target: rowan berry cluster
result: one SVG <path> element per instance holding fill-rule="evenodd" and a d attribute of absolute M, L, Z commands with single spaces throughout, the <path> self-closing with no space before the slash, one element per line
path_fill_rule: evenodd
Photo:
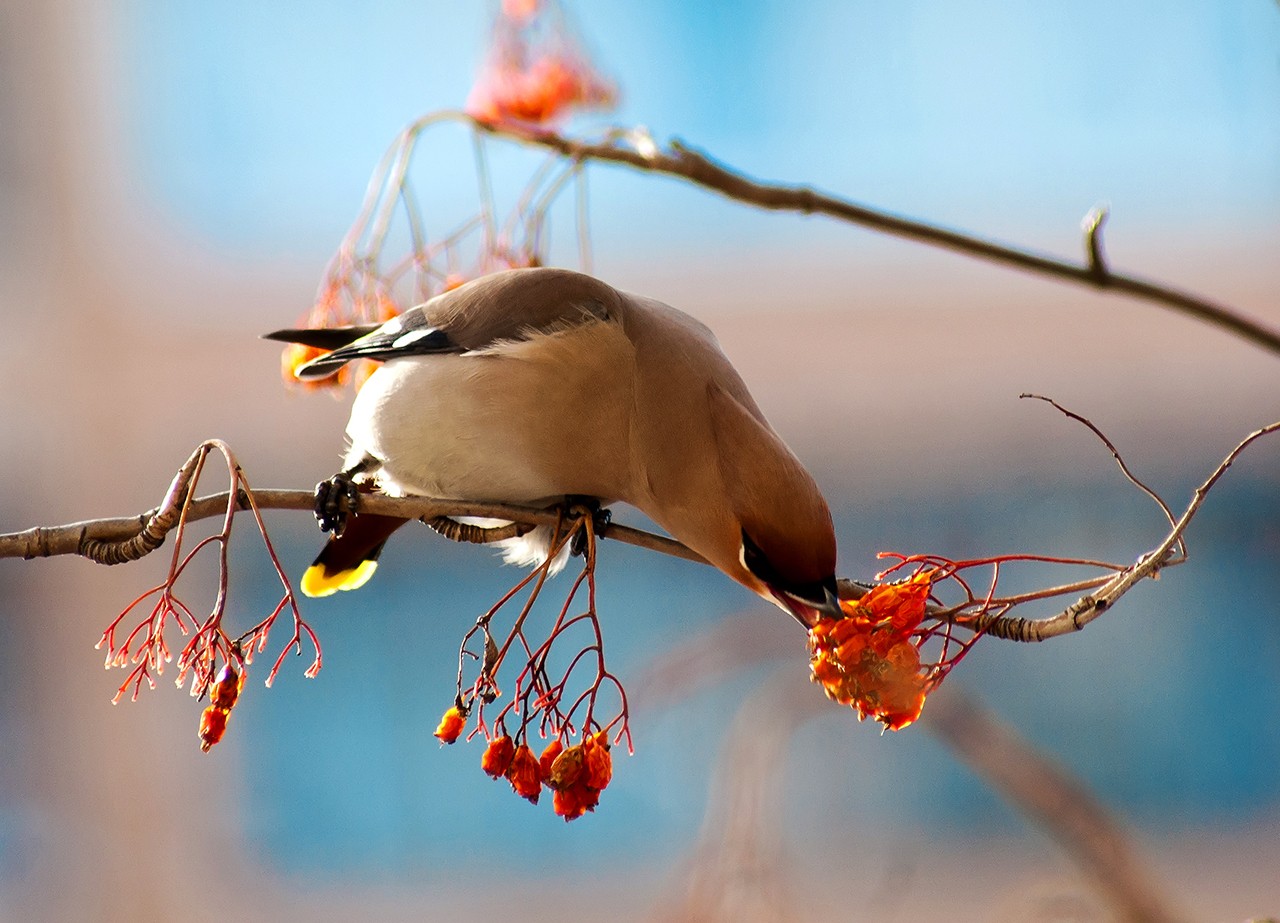
<path fill-rule="evenodd" d="M 506 0 L 498 9 L 485 62 L 466 103 L 466 111 L 482 121 L 498 123 L 509 122 L 543 124 L 556 122 L 575 110 L 612 107 L 617 99 L 617 88 L 598 71 L 583 50 L 582 43 L 566 19 L 563 9 L 555 0 Z"/>
<path fill-rule="evenodd" d="M 843 619 L 822 619 L 809 631 L 812 679 L 821 684 L 829 698 L 857 709 L 860 720 L 871 716 L 893 731 L 913 723 L 922 711 L 926 697 L 941 678 L 937 670 L 922 665 L 919 646 L 929 634 L 916 632 L 924 618 L 934 572 L 925 570 L 903 582 L 876 586 L 859 600 L 842 602 Z"/>
<path fill-rule="evenodd" d="M 560 736 L 555 736 L 537 757 L 526 740 L 518 744 L 507 733 L 498 733 L 490 738 L 481 760 L 481 770 L 495 779 L 507 779 L 515 793 L 537 805 L 544 786 L 553 792 L 553 811 L 569 822 L 596 808 L 601 794 L 612 778 L 612 760 L 607 732 L 602 729 L 593 734 L 584 733 L 580 743 L 566 747 Z M 456 705 L 446 711 L 434 735 L 446 744 L 456 743 L 466 726 L 467 715 Z"/>

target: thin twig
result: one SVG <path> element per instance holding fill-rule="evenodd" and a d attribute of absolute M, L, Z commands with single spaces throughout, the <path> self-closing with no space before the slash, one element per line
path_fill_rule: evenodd
<path fill-rule="evenodd" d="M 1108 449 L 1126 478 L 1159 506 L 1171 526 L 1175 525 L 1175 517 L 1166 502 L 1132 472 L 1114 444 L 1094 423 L 1081 415 L 1070 410 L 1051 398 L 1033 393 L 1021 393 L 1019 399 L 1032 399 L 1047 402 L 1067 417 L 1080 423 L 1091 431 Z"/>
<path fill-rule="evenodd" d="M 1089 270 L 1097 279 L 1105 279 L 1109 274 L 1102 248 L 1101 236 L 1103 227 L 1109 215 L 1109 208 L 1104 205 L 1094 206 L 1082 221 L 1082 229 L 1085 234 L 1086 253 Z"/>
<path fill-rule="evenodd" d="M 1132 587 L 1145 578 L 1152 577 L 1169 562 L 1187 527 L 1198 512 L 1207 494 L 1243 451 L 1255 441 L 1280 429 L 1279 421 L 1254 431 L 1237 444 L 1212 473 L 1193 493 L 1191 501 L 1160 544 L 1140 557 L 1136 563 L 1110 578 L 1096 593 L 1084 596 L 1058 614 L 1041 619 L 1001 616 L 990 617 L 980 616 L 966 623 L 976 630 L 1004 639 L 1028 642 L 1037 642 L 1078 631 L 1105 612 Z"/>

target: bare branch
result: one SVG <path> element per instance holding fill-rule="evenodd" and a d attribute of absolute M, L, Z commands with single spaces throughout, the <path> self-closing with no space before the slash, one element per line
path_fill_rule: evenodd
<path fill-rule="evenodd" d="M 1136 583 L 1181 560 L 1174 550 L 1211 489 L 1241 453 L 1255 441 L 1280 429 L 1280 420 L 1251 433 L 1236 446 L 1194 493 L 1191 502 L 1160 544 L 1127 567 L 1096 562 L 1069 561 L 1030 555 L 1005 556 L 1004 560 L 1040 560 L 1092 565 L 1117 571 L 1113 575 L 1095 577 L 1014 597 L 984 599 L 981 614 L 973 615 L 969 604 L 948 608 L 931 608 L 929 616 L 1006 640 L 1036 642 L 1078 631 L 1105 612 Z M 19 557 L 26 559 L 74 554 L 107 564 L 136 559 L 160 546 L 171 527 L 227 513 L 230 500 L 228 491 L 191 500 L 187 495 L 200 451 L 182 467 L 160 506 L 138 516 L 85 521 L 0 535 L 0 558 Z M 506 520 L 521 526 L 554 525 L 562 521 L 560 511 L 517 506 L 415 497 L 397 498 L 365 493 L 359 501 L 362 512 L 419 519 L 438 527 L 440 518 L 460 516 Z M 698 563 L 708 563 L 697 552 L 669 537 L 611 522 L 596 535 Z M 237 493 L 236 508 L 272 509 L 312 511 L 315 494 L 306 490 L 266 489 Z M 1034 619 L 1008 616 L 1008 610 L 1023 603 L 1062 595 L 1098 587 L 1053 617 Z M 842 577 L 838 594 L 844 599 L 859 599 L 873 584 Z M 1131 481 L 1141 487 L 1119 457 L 1110 441 L 1102 437 Z M 1082 418 L 1063 410 L 1101 435 L 1098 430 Z M 969 567 L 982 562 L 965 562 Z"/>
<path fill-rule="evenodd" d="M 674 138 L 663 151 L 646 131 L 614 129 L 600 141 L 586 142 L 533 126 L 485 123 L 462 113 L 443 112 L 429 115 L 407 127 L 398 144 L 414 137 L 430 124 L 451 119 L 474 125 L 478 130 L 525 144 L 545 148 L 576 161 L 594 161 L 619 164 L 643 171 L 676 177 L 749 205 L 765 209 L 823 215 L 884 233 L 1017 269 L 1120 294 L 1164 306 L 1230 332 L 1270 352 L 1280 354 L 1280 333 L 1233 309 L 1165 285 L 1112 272 L 1103 261 L 1100 233 L 1108 211 L 1095 208 L 1084 221 L 1088 262 L 1084 264 L 1070 262 L 888 212 L 804 186 L 759 182 Z"/>
<path fill-rule="evenodd" d="M 32 528 L 21 532 L 0 534 L 0 558 L 30 558 L 72 555 L 91 557 L 85 547 L 126 545 L 145 532 L 156 537 L 155 548 L 177 521 L 170 522 L 164 512 L 173 506 L 173 488 L 160 507 L 137 516 L 88 520 L 64 525 Z M 361 495 L 360 510 L 364 512 L 428 520 L 451 516 L 503 519 L 524 525 L 555 525 L 557 512 L 504 504 L 488 504 L 414 497 L 396 498 L 373 494 Z M 699 563 L 706 563 L 704 558 L 674 539 L 612 522 L 598 536 Z M 259 509 L 310 511 L 315 507 L 312 490 L 284 489 L 255 489 L 252 496 Z M 191 522 L 225 514 L 229 497 L 226 491 L 190 500 L 185 520 Z M 238 497 L 238 506 L 247 508 L 247 497 Z M 178 478 L 189 471 L 185 466 Z M 118 563 L 107 559 L 98 563 Z"/>

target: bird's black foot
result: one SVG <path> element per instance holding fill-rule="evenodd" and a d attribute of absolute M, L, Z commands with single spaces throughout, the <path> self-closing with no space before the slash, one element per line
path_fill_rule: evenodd
<path fill-rule="evenodd" d="M 597 537 L 602 536 L 610 525 L 612 513 L 608 508 L 602 508 L 599 500 L 591 497 L 574 497 L 566 497 L 566 505 L 571 513 L 577 510 L 584 510 L 590 514 L 592 521 L 592 530 Z M 585 557 L 587 549 L 587 533 L 585 528 L 579 528 L 575 533 L 570 544 L 570 551 L 573 556 Z"/>
<path fill-rule="evenodd" d="M 332 532 L 336 538 L 342 535 L 350 515 L 356 514 L 359 503 L 359 486 L 355 480 L 356 476 L 377 468 L 381 463 L 371 455 L 364 455 L 359 461 L 325 481 L 317 483 L 314 494 L 314 512 L 322 531 Z"/>
<path fill-rule="evenodd" d="M 322 531 L 332 532 L 336 538 L 343 533 L 350 515 L 355 513 L 358 505 L 359 495 L 358 487 L 352 475 L 347 472 L 340 472 L 329 479 L 316 484 L 314 496 L 314 513 Z"/>

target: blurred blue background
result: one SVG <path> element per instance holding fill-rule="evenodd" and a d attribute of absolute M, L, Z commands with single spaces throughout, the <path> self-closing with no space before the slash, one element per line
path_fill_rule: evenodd
<path fill-rule="evenodd" d="M 224 743 L 206 757 L 194 745 L 198 706 L 165 685 L 136 705 L 107 706 L 119 678 L 101 673 L 92 643 L 112 614 L 164 572 L 162 560 L 106 571 L 78 561 L 0 563 L 0 919 L 210 919 L 233 893 L 254 919 L 448 919 L 518 906 L 528 919 L 557 919 L 566 890 L 611 899 L 608 917 L 663 918 L 698 864 L 690 860 L 728 771 L 721 756 L 733 717 L 778 668 L 804 678 L 803 638 L 761 629 L 757 601 L 708 570 L 606 544 L 600 598 L 611 669 L 636 684 L 727 618 L 764 633 L 759 659 L 673 700 L 637 692 L 635 743 L 596 815 L 568 826 L 480 774 L 478 744 L 441 749 L 429 733 L 451 698 L 457 639 L 516 575 L 483 550 L 458 548 L 419 530 L 397 536 L 367 589 L 306 605 L 327 652 L 321 676 L 307 682 L 291 661 L 272 691 L 251 682 Z M 12 346 L 0 400 L 4 530 L 147 509 L 199 439 L 227 437 L 257 486 L 303 486 L 331 473 L 340 450 L 345 403 L 282 392 L 274 349 L 254 339 L 305 311 L 327 260 L 355 215 L 371 169 L 402 125 L 423 112 L 462 104 L 483 54 L 491 11 L 485 4 L 70 2 L 0 8 L 0 298 Z M 1115 266 L 1206 294 L 1280 327 L 1280 8 L 1273 2 L 1079 3 L 1051 10 L 991 2 L 597 3 L 570 8 L 588 49 L 623 92 L 616 112 L 572 125 L 644 124 L 762 178 L 811 183 L 861 201 L 1074 259 L 1082 252 L 1078 219 L 1099 201 L 1114 209 L 1105 240 Z M 1159 540 L 1162 521 L 1087 433 L 1017 393 L 1043 390 L 1096 421 L 1176 508 L 1243 434 L 1280 416 L 1280 360 L 1177 315 L 966 261 L 821 220 L 757 212 L 673 182 L 616 169 L 591 170 L 593 271 L 621 287 L 661 297 L 711 323 L 777 427 L 811 466 L 832 500 L 846 575 L 871 575 L 880 549 L 974 556 L 1017 550 L 1129 560 Z M 1076 637 L 1025 648 L 988 639 L 951 677 L 1078 776 L 1137 833 L 1173 901 L 1201 918 L 1231 919 L 1280 908 L 1273 872 L 1280 859 L 1280 651 L 1274 583 L 1280 556 L 1280 453 L 1260 443 L 1216 487 L 1190 534 L 1193 557 Z M 1092 894 L 1053 845 L 999 800 L 921 725 L 887 736 L 834 707 L 796 721 L 774 784 L 795 889 L 832 867 L 866 906 L 906 866 L 908 884 L 867 918 L 1052 919 L 1039 896 Z M 462 130 L 443 129 L 419 150 L 413 181 L 437 230 L 475 206 L 472 148 Z M 246 623 L 274 603 L 273 576 L 244 524 L 236 549 L 233 615 Z M 320 537 L 302 516 L 269 519 L 293 576 L 309 562 Z M 499 188 L 516 189 L 537 157 L 491 146 Z M 576 250 L 568 224 L 556 224 L 552 256 L 573 266 Z M 1029 587 L 1058 577 L 1034 568 L 1010 578 Z M 795 916 L 831 900 L 810 890 Z M 207 574 L 189 592 L 213 598 Z"/>

